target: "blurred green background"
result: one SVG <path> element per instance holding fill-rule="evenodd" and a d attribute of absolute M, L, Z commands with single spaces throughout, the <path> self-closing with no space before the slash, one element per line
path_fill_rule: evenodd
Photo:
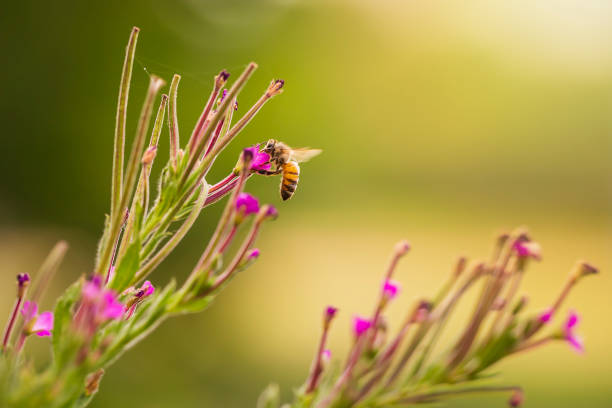
<path fill-rule="evenodd" d="M 263 252 L 258 264 L 234 282 L 206 313 L 171 320 L 108 371 L 93 407 L 252 407 L 260 390 L 270 381 L 279 381 L 286 395 L 305 378 L 318 336 L 321 309 L 330 302 L 342 309 L 330 342 L 335 355 L 340 357 L 348 341 L 350 315 L 369 312 L 393 243 L 406 237 L 414 248 L 396 275 L 404 284 L 403 294 L 390 313 L 396 324 L 414 299 L 433 294 L 457 256 L 486 257 L 495 233 L 525 224 L 544 247 L 544 261 L 531 269 L 525 282 L 534 312 L 545 307 L 557 293 L 576 259 L 586 258 L 603 270 L 601 276 L 583 281 L 568 300 L 585 317 L 579 329 L 586 339 L 587 353 L 580 357 L 561 343 L 500 365 L 501 382 L 525 385 L 527 407 L 610 407 L 612 403 L 611 299 L 612 241 L 612 3 L 603 0 L 517 1 L 375 1 L 307 0 L 155 1 L 49 2 L 20 1 L 4 4 L 0 19 L 2 57 L 0 223 L 0 317 L 10 309 L 15 273 L 34 272 L 54 242 L 66 238 L 72 246 L 51 294 L 56 295 L 74 278 L 91 270 L 95 246 L 108 208 L 115 106 L 125 43 L 133 24 L 141 28 L 130 98 L 128 132 L 133 131 L 150 72 L 168 79 L 175 73 L 182 74 L 178 113 L 184 140 L 191 130 L 210 91 L 212 76 L 225 67 L 236 76 L 251 59 L 261 66 L 238 102 L 243 113 L 274 77 L 286 79 L 286 93 L 272 101 L 216 164 L 209 181 L 213 182 L 228 173 L 241 147 L 273 137 L 293 145 L 323 148 L 325 153 L 303 167 L 299 190 L 289 203 L 280 203 L 277 178 L 256 178 L 247 189 L 279 207 L 281 218 L 267 226 L 258 244 Z M 183 245 L 153 276 L 154 284 L 163 284 L 172 276 L 182 277 L 194 265 L 221 208 L 215 206 L 205 215 Z M 454 403 L 450 406 L 504 406 L 506 395 Z M 34 340 L 30 346 L 47 348 L 46 340 Z M 166 132 L 159 151 L 168 150 Z"/>

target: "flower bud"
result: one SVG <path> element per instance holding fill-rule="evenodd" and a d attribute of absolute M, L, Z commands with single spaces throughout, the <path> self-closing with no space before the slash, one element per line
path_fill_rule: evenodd
<path fill-rule="evenodd" d="M 144 165 L 149 165 L 152 163 L 156 156 L 157 146 L 152 146 L 147 149 L 143 155 L 141 162 Z"/>
<path fill-rule="evenodd" d="M 278 80 L 273 80 L 266 92 L 267 97 L 270 98 L 281 93 L 282 93 L 282 89 L 284 86 L 284 80 L 280 79 L 276 79 Z"/>
<path fill-rule="evenodd" d="M 371 328 L 372 324 L 372 323 L 369 319 L 363 318 L 359 316 L 355 316 L 353 320 L 353 330 L 354 334 L 357 338 L 364 334 L 365 333 Z"/>
<path fill-rule="evenodd" d="M 386 301 L 391 300 L 399 294 L 400 288 L 400 284 L 397 282 L 390 280 L 386 280 L 383 284 L 382 291 L 383 295 L 383 299 Z"/>
<path fill-rule="evenodd" d="M 325 311 L 324 315 L 323 324 L 325 328 L 329 327 L 329 325 L 338 312 L 337 308 L 332 306 L 328 306 Z"/>
<path fill-rule="evenodd" d="M 403 240 L 403 241 L 398 242 L 395 246 L 394 250 L 397 256 L 402 256 L 406 254 L 411 248 L 411 246 L 408 242 L 408 241 Z"/>
<path fill-rule="evenodd" d="M 513 392 L 508 402 L 509 406 L 514 408 L 515 407 L 519 407 L 523 402 L 524 398 L 522 390 L 518 389 Z"/>
<path fill-rule="evenodd" d="M 230 76 L 229 72 L 224 69 L 219 73 L 219 74 L 215 76 L 215 86 L 217 89 L 221 89 L 225 84 Z"/>
<path fill-rule="evenodd" d="M 28 286 L 31 280 L 29 274 L 25 273 L 21 273 L 23 274 L 18 274 L 16 278 L 17 280 L 17 296 L 19 297 L 23 297 Z"/>

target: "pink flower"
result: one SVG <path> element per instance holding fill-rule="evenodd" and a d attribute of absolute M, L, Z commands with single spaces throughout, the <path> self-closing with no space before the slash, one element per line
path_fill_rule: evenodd
<path fill-rule="evenodd" d="M 574 329 L 577 325 L 579 321 L 579 315 L 574 311 L 570 311 L 569 315 L 564 327 L 564 334 L 565 338 L 569 343 L 577 352 L 582 353 L 584 352 L 584 347 L 582 339 L 574 333 Z"/>
<path fill-rule="evenodd" d="M 155 289 L 151 282 L 147 280 L 143 284 L 139 290 L 137 294 L 138 297 L 145 297 L 149 296 L 154 293 Z"/>
<path fill-rule="evenodd" d="M 326 317 L 330 319 L 334 317 L 337 314 L 338 310 L 337 308 L 332 306 L 328 306 L 325 313 Z"/>
<path fill-rule="evenodd" d="M 125 293 L 132 293 L 132 298 L 128 300 L 125 306 L 115 300 L 114 301 L 109 299 L 110 305 L 107 309 L 108 313 L 113 315 L 113 319 L 117 313 L 119 317 L 123 313 L 128 320 L 133 314 L 140 303 L 147 297 L 154 293 L 155 289 L 151 282 L 147 280 L 143 284 L 139 289 L 135 290 L 132 288 L 128 289 Z"/>
<path fill-rule="evenodd" d="M 537 260 L 541 260 L 541 249 L 540 245 L 536 242 L 530 241 L 521 241 L 519 240 L 514 243 L 513 248 L 519 258 L 531 258 Z"/>
<path fill-rule="evenodd" d="M 241 193 L 237 195 L 235 207 L 237 211 L 243 211 L 244 215 L 248 215 L 256 213 L 259 211 L 259 203 L 257 199 L 253 196 L 247 193 Z"/>
<path fill-rule="evenodd" d="M 264 152 L 260 152 L 259 145 L 259 144 L 244 149 L 245 151 L 249 151 L 253 158 L 250 165 L 251 169 L 256 171 L 259 170 L 268 170 L 271 168 L 270 159 L 270 155 Z"/>
<path fill-rule="evenodd" d="M 104 320 L 111 319 L 116 319 L 122 316 L 124 310 L 124 306 L 116 299 L 115 294 L 111 291 L 105 291 L 103 298 L 102 307 L 100 310 L 100 314 Z"/>
<path fill-rule="evenodd" d="M 544 323 L 548 323 L 551 320 L 553 313 L 552 307 L 542 312 L 539 317 L 540 322 Z"/>
<path fill-rule="evenodd" d="M 324 349 L 322 353 L 322 360 L 326 363 L 330 361 L 332 355 L 330 350 L 328 349 Z"/>
<path fill-rule="evenodd" d="M 253 248 L 247 255 L 247 259 L 249 260 L 253 260 L 258 258 L 260 254 L 260 250 L 257 248 Z"/>
<path fill-rule="evenodd" d="M 372 325 L 371 321 L 368 319 L 363 318 L 359 316 L 355 316 L 353 320 L 353 326 L 354 334 L 358 337 L 359 337 L 369 330 Z"/>
<path fill-rule="evenodd" d="M 91 307 L 87 308 L 94 314 L 91 317 L 97 322 L 103 322 L 110 319 L 117 319 L 121 317 L 125 309 L 124 305 L 118 301 L 114 291 L 105 289 L 102 286 L 102 280 L 98 275 L 94 275 L 82 288 L 82 295 L 84 303 Z"/>
<path fill-rule="evenodd" d="M 400 288 L 400 287 L 399 283 L 391 280 L 386 280 L 383 285 L 382 289 L 384 297 L 389 300 L 395 298 L 399 292 Z"/>
<path fill-rule="evenodd" d="M 266 216 L 269 217 L 274 218 L 278 217 L 278 212 L 276 208 L 274 206 L 270 205 L 269 206 L 266 212 Z"/>
<path fill-rule="evenodd" d="M 48 311 L 37 315 L 38 307 L 35 302 L 25 301 L 21 311 L 24 318 L 25 324 L 24 329 L 28 335 L 34 333 L 42 337 L 51 335 L 51 330 L 53 330 L 54 318 L 53 313 Z"/>
<path fill-rule="evenodd" d="M 29 274 L 25 273 L 21 274 L 18 274 L 17 277 L 18 286 L 21 287 L 22 287 L 28 284 L 30 280 L 30 278 Z"/>

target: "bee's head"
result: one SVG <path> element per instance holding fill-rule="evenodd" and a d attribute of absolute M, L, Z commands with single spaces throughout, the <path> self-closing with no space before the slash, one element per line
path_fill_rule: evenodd
<path fill-rule="evenodd" d="M 264 152 L 271 154 L 274 150 L 275 146 L 277 142 L 275 139 L 269 139 L 266 144 L 264 148 Z"/>

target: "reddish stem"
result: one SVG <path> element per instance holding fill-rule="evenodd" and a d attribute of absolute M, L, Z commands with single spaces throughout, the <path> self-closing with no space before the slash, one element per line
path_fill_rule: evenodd
<path fill-rule="evenodd" d="M 7 325 L 4 336 L 2 348 L 3 352 L 5 351 L 9 341 L 11 333 L 17 317 L 21 304 L 23 300 L 23 295 L 17 297 L 15 304 Z"/>

